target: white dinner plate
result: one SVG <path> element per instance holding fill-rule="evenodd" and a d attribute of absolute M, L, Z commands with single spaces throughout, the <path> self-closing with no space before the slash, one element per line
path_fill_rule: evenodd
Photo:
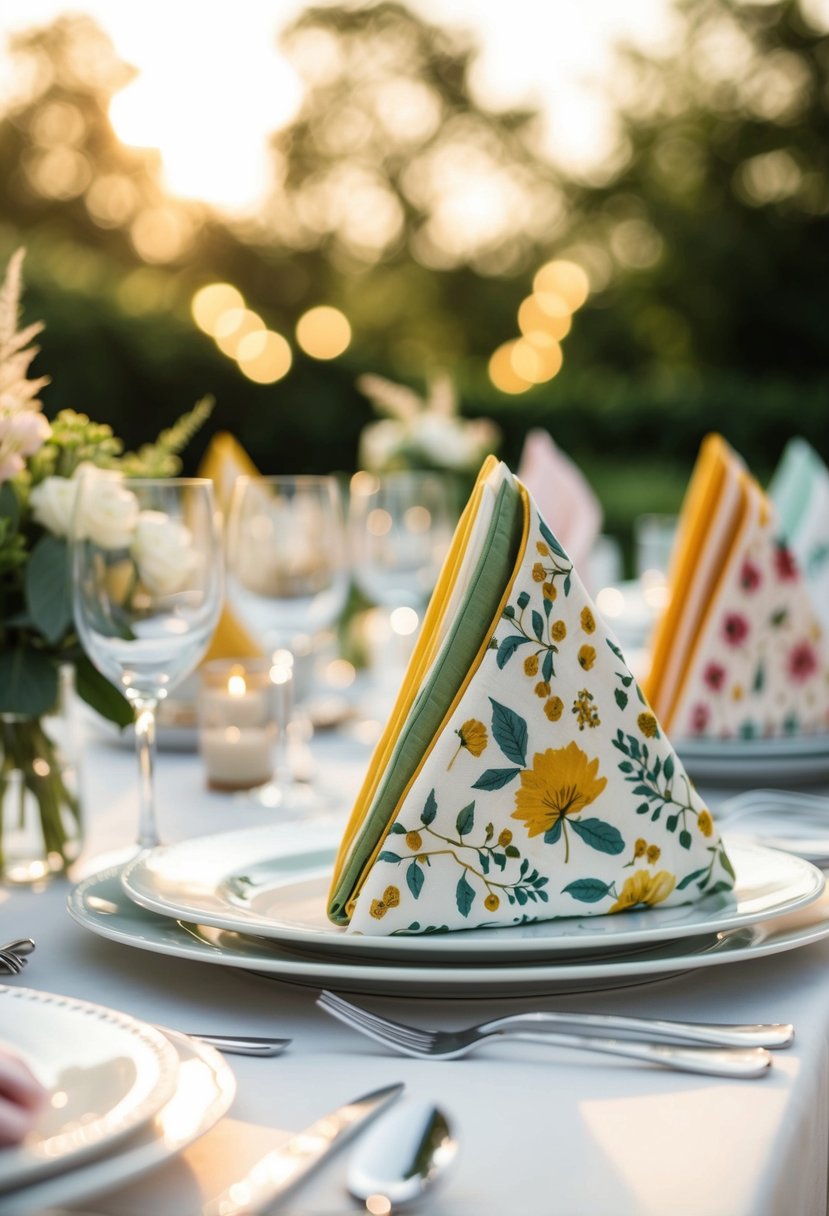
<path fill-rule="evenodd" d="M 747 739 L 686 739 L 676 743 L 678 753 L 689 775 L 694 781 L 722 785 L 756 786 L 777 782 L 787 785 L 815 782 L 829 779 L 829 734 Z"/>
<path fill-rule="evenodd" d="M 626 953 L 510 963 L 455 962 L 449 967 L 446 959 L 408 963 L 381 959 L 350 959 L 294 950 L 262 938 L 250 938 L 230 931 L 182 923 L 147 911 L 127 898 L 120 883 L 121 870 L 117 866 L 81 882 L 68 897 L 69 914 L 82 926 L 115 942 L 162 954 L 246 970 L 306 986 L 380 995 L 467 998 L 560 994 L 625 986 L 705 967 L 756 958 L 800 947 L 829 936 L 829 892 L 797 911 L 762 923 L 660 943 Z"/>
<path fill-rule="evenodd" d="M 149 1123 L 132 1135 L 113 1152 L 99 1157 L 57 1177 L 50 1177 L 0 1198 L 0 1215 L 26 1216 L 30 1213 L 40 1213 L 53 1206 L 81 1203 L 99 1194 L 124 1186 L 165 1163 L 211 1129 L 230 1107 L 236 1090 L 234 1074 L 216 1050 L 203 1043 L 172 1031 L 164 1031 L 178 1057 L 178 1075 L 174 1092 Z"/>
<path fill-rule="evenodd" d="M 0 1192 L 67 1169 L 93 1154 L 111 1150 L 115 1144 L 149 1121 L 172 1095 L 178 1078 L 178 1053 L 167 1038 L 152 1027 L 116 1011 L 83 1001 L 21 987 L 0 987 L 0 1039 L 21 1056 L 50 1093 L 50 1102 L 23 1143 L 0 1149 Z"/>
<path fill-rule="evenodd" d="M 823 889 L 824 875 L 806 860 L 747 842 L 725 843 L 737 875 L 736 889 L 683 905 L 601 916 L 573 917 L 450 933 L 374 937 L 351 934 L 327 920 L 326 907 L 335 847 L 325 830 L 310 831 L 302 833 L 307 847 L 279 848 L 273 828 L 257 828 L 193 839 L 143 853 L 126 867 L 121 878 L 125 892 L 136 903 L 159 914 L 250 935 L 266 937 L 287 946 L 356 958 L 384 958 L 407 962 L 436 960 L 500 962 L 549 958 L 563 951 L 605 950 L 730 929 L 788 912 L 817 898 Z"/>

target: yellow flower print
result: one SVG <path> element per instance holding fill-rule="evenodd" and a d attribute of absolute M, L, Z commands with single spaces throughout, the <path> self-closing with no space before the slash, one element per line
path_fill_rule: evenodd
<path fill-rule="evenodd" d="M 417 831 L 411 831 L 405 834 L 405 841 L 406 845 L 411 851 L 416 852 L 421 848 L 423 843 L 421 834 Z"/>
<path fill-rule="evenodd" d="M 596 660 L 596 652 L 593 646 L 586 644 L 579 649 L 578 656 L 578 661 L 583 670 L 588 671 L 592 668 Z"/>
<path fill-rule="evenodd" d="M 557 589 L 554 583 L 550 582 L 545 582 L 542 589 L 544 598 L 552 602 L 556 600 L 557 596 Z"/>
<path fill-rule="evenodd" d="M 537 654 L 533 654 L 526 658 L 523 665 L 525 674 L 530 677 L 537 675 L 539 667 L 539 659 Z"/>
<path fill-rule="evenodd" d="M 493 912 L 497 910 L 500 904 L 500 899 L 495 893 L 489 893 L 484 900 L 484 906 L 488 911 Z"/>
<path fill-rule="evenodd" d="M 399 890 L 396 886 L 390 885 L 385 889 L 382 899 L 376 899 L 372 901 L 369 910 L 371 916 L 376 919 L 382 919 L 388 910 L 398 906 L 400 902 L 400 894 Z"/>
<path fill-rule="evenodd" d="M 647 849 L 647 859 L 649 864 L 653 864 L 658 861 L 661 855 L 661 849 L 655 845 L 650 845 Z"/>
<path fill-rule="evenodd" d="M 594 616 L 590 608 L 586 605 L 582 610 L 580 617 L 581 626 L 583 631 L 588 634 L 592 634 L 596 628 Z"/>
<path fill-rule="evenodd" d="M 551 749 L 534 755 L 532 769 L 523 770 L 520 775 L 521 788 L 515 794 L 516 809 L 511 818 L 524 821 L 529 837 L 544 834 L 568 815 L 577 815 L 604 791 L 608 779 L 598 776 L 599 759 L 591 759 L 572 741 L 565 748 Z"/>
<path fill-rule="evenodd" d="M 551 636 L 555 642 L 561 642 L 566 636 L 567 632 L 566 623 L 562 620 L 557 620 L 552 624 L 551 631 Z"/>
<path fill-rule="evenodd" d="M 663 869 L 652 876 L 647 870 L 639 870 L 626 879 L 622 891 L 614 905 L 609 910 L 610 914 L 634 908 L 640 905 L 652 906 L 662 902 L 672 893 L 676 883 L 676 876 Z"/>
<path fill-rule="evenodd" d="M 534 692 L 538 697 L 543 698 L 549 697 L 551 690 L 551 684 L 547 681 L 540 681 L 535 685 Z"/>
<path fill-rule="evenodd" d="M 447 771 L 451 768 L 462 749 L 466 749 L 474 757 L 479 757 L 487 747 L 489 738 L 487 728 L 480 720 L 470 719 L 463 724 L 459 730 L 455 732 L 459 738 L 460 742 L 458 747 L 447 766 Z"/>
<path fill-rule="evenodd" d="M 536 541 L 536 549 L 538 553 L 542 556 L 549 556 L 550 552 L 548 545 L 542 541 Z"/>
<path fill-rule="evenodd" d="M 543 583 L 546 579 L 546 572 L 543 563 L 537 562 L 533 564 L 532 573 L 532 580 L 538 583 Z"/>
<path fill-rule="evenodd" d="M 706 837 L 710 837 L 713 833 L 714 827 L 713 819 L 710 813 L 707 809 L 703 809 L 698 815 L 697 820 L 697 825 L 702 834 Z"/>
<path fill-rule="evenodd" d="M 642 838 L 638 838 L 635 842 L 634 849 L 634 857 L 637 858 L 644 856 L 647 850 L 647 844 L 646 840 Z"/>
<path fill-rule="evenodd" d="M 554 722 L 559 720 L 562 715 L 564 707 L 563 702 L 557 695 L 548 699 L 544 706 L 544 711 L 549 720 Z"/>
<path fill-rule="evenodd" d="M 649 712 L 644 712 L 639 714 L 637 720 L 637 724 L 640 731 L 646 738 L 652 738 L 657 737 L 659 733 L 657 721 L 654 715 Z"/>
<path fill-rule="evenodd" d="M 581 732 L 586 726 L 591 730 L 602 723 L 597 710 L 593 703 L 594 699 L 591 693 L 586 689 L 581 689 L 573 704 L 572 711 L 577 717 L 578 728 Z"/>

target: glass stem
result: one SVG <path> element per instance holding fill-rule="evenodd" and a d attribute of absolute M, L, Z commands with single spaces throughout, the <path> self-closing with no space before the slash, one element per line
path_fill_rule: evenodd
<path fill-rule="evenodd" d="M 157 698 L 133 698 L 132 702 L 135 712 L 135 726 L 136 748 L 139 770 L 139 817 L 137 842 L 140 848 L 153 848 L 161 843 L 156 824 L 154 784 L 155 738 L 155 711 L 157 704 Z"/>
<path fill-rule="evenodd" d="M 291 782 L 288 743 L 288 733 L 293 714 L 293 682 L 290 670 L 282 673 L 283 678 L 274 684 L 274 714 L 276 726 L 276 743 L 274 756 L 275 762 L 276 782 L 278 786 L 287 787 Z"/>

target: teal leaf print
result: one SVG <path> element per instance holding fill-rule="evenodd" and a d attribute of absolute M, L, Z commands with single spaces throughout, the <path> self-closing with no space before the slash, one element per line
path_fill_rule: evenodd
<path fill-rule="evenodd" d="M 433 822 L 437 813 L 437 806 L 434 789 L 432 789 L 427 797 L 421 816 L 421 823 L 427 826 Z"/>
<path fill-rule="evenodd" d="M 514 711 L 489 697 L 493 709 L 492 722 L 492 730 L 493 736 L 507 759 L 526 768 L 527 728 L 526 721 Z"/>
<path fill-rule="evenodd" d="M 677 883 L 676 890 L 683 890 L 693 882 L 700 878 L 708 872 L 708 867 L 703 867 L 690 873 Z"/>
<path fill-rule="evenodd" d="M 391 834 L 405 834 L 407 830 L 405 826 L 399 822 L 394 822 L 391 826 L 389 830 Z"/>
<path fill-rule="evenodd" d="M 406 875 L 407 886 L 415 899 L 419 897 L 421 891 L 424 883 L 424 875 L 422 869 L 414 859 L 407 870 Z"/>
<path fill-rule="evenodd" d="M 541 641 L 544 634 L 544 619 L 538 611 L 534 609 L 531 616 L 533 630 L 537 639 Z"/>
<path fill-rule="evenodd" d="M 548 682 L 550 682 L 554 674 L 554 667 L 553 652 L 550 648 L 545 654 L 542 665 L 542 679 Z"/>
<path fill-rule="evenodd" d="M 468 881 L 464 872 L 458 881 L 456 889 L 456 905 L 459 912 L 464 917 L 468 916 L 475 899 L 475 893 L 474 889 Z"/>
<path fill-rule="evenodd" d="M 555 822 L 544 834 L 543 841 L 547 844 L 556 844 L 561 837 L 562 833 L 562 821 L 559 817 Z"/>
<path fill-rule="evenodd" d="M 520 634 L 514 634 L 502 640 L 499 645 L 496 659 L 496 663 L 499 669 L 503 669 L 506 664 L 512 657 L 519 646 L 529 643 L 530 639 Z"/>
<path fill-rule="evenodd" d="M 487 769 L 474 783 L 471 788 L 489 791 L 501 789 L 522 772 L 522 768 L 503 768 L 501 769 Z"/>
<path fill-rule="evenodd" d="M 474 813 L 475 805 L 474 801 L 461 810 L 458 814 L 456 821 L 456 829 L 460 837 L 467 836 L 474 826 Z"/>
<path fill-rule="evenodd" d="M 587 844 L 596 851 L 611 855 L 617 855 L 624 851 L 625 846 L 623 838 L 617 828 L 598 819 L 594 818 L 584 820 L 574 818 L 569 821 L 569 825 L 576 834 Z"/>
<path fill-rule="evenodd" d="M 517 598 L 518 607 L 522 610 L 526 608 L 530 601 L 530 597 L 527 591 L 521 591 Z"/>
<path fill-rule="evenodd" d="M 379 853 L 378 860 L 392 863 L 398 863 L 402 860 L 400 856 L 393 852 L 384 850 Z"/>
<path fill-rule="evenodd" d="M 539 529 L 543 538 L 555 554 L 564 559 L 569 560 L 568 556 L 543 519 L 539 515 L 538 519 Z"/>
<path fill-rule="evenodd" d="M 592 878 L 575 880 L 562 889 L 563 893 L 569 894 L 578 901 L 588 903 L 595 903 L 606 897 L 610 891 L 610 885 L 600 880 Z"/>
<path fill-rule="evenodd" d="M 616 689 L 614 692 L 614 696 L 619 709 L 624 710 L 628 703 L 628 694 L 622 689 Z"/>

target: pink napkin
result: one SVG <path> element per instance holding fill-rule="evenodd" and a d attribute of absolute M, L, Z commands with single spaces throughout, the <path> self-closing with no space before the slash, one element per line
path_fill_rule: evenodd
<path fill-rule="evenodd" d="M 45 1089 L 34 1076 L 21 1058 L 10 1048 L 0 1044 L 0 1148 L 20 1142 L 34 1125 L 41 1109 L 46 1103 L 48 1095 Z"/>
<path fill-rule="evenodd" d="M 602 509 L 590 485 L 576 464 L 558 448 L 547 431 L 539 428 L 529 431 L 525 440 L 517 475 L 536 502 L 539 510 L 566 551 L 576 569 L 586 569 L 590 554 L 602 524 Z"/>

